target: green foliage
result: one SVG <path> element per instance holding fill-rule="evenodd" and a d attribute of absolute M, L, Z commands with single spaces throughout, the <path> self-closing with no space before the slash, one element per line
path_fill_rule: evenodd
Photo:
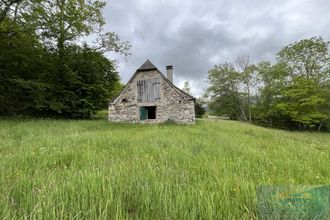
<path fill-rule="evenodd" d="M 330 181 L 330 136 L 324 133 L 300 132 L 290 132 L 263 128 L 244 123 L 225 120 L 197 120 L 197 125 L 189 126 L 170 124 L 154 125 L 110 124 L 103 120 L 1 120 L 0 127 L 0 211 L 2 219 L 255 219 L 257 215 L 256 189 L 261 185 L 328 185 Z"/>
<path fill-rule="evenodd" d="M 31 17 L 31 22 L 35 22 L 40 29 L 42 37 L 50 41 L 55 40 L 59 46 L 59 44 L 74 40 L 81 36 L 90 34 L 95 32 L 105 24 L 105 22 L 102 14 L 102 10 L 105 5 L 105 1 L 95 0 L 91 1 L 77 0 L 35 0 L 30 6 L 35 15 Z"/>
<path fill-rule="evenodd" d="M 256 122 L 262 124 L 266 126 L 271 126 L 286 128 L 291 126 L 287 122 L 291 122 L 290 118 L 284 115 L 282 115 L 276 110 L 276 105 L 280 98 L 282 89 L 286 86 L 286 78 L 288 70 L 287 66 L 282 63 L 278 63 L 273 65 L 269 62 L 260 62 L 257 67 L 257 72 L 260 82 L 261 86 L 259 88 L 258 101 L 254 107 L 254 117 Z"/>
<path fill-rule="evenodd" d="M 106 3 L 98 0 L 89 1 L 81 0 L 74 0 L 42 1 L 38 0 L 28 1 L 13 1 L 7 0 L 6 4 L 9 8 L 1 6 L 0 33 L 0 115 L 24 115 L 81 118 L 87 118 L 97 110 L 105 108 L 108 103 L 121 87 L 114 63 L 106 58 L 103 53 L 109 51 L 119 52 L 128 55 L 129 46 L 128 42 L 121 42 L 118 36 L 114 33 L 101 33 L 104 22 L 102 11 Z M 75 44 L 75 40 L 93 33 L 100 35 L 102 40 L 98 45 L 87 45 L 79 46 Z M 7 9 L 11 13 L 5 13 Z"/>
<path fill-rule="evenodd" d="M 273 64 L 269 62 L 262 62 L 257 65 L 249 65 L 248 59 L 238 59 L 238 69 L 232 64 L 225 64 L 216 66 L 209 71 L 209 76 L 211 100 L 210 107 L 217 115 L 223 115 L 228 116 L 232 119 L 247 120 L 246 114 L 249 113 L 249 119 L 253 118 L 255 122 L 263 125 L 294 129 L 316 129 L 320 130 L 325 126 L 329 125 L 329 120 L 330 116 L 329 112 L 330 100 L 329 102 L 330 56 L 328 48 L 328 43 L 321 38 L 314 38 L 298 41 L 285 47 L 278 54 L 277 63 Z M 250 91 L 256 91 L 253 96 Z"/>
<path fill-rule="evenodd" d="M 198 118 L 202 118 L 203 114 L 204 115 L 206 111 L 203 105 L 206 104 L 199 99 L 197 99 L 195 103 L 195 116 Z"/>
<path fill-rule="evenodd" d="M 54 79 L 53 90 L 53 97 L 51 109 L 53 111 L 62 114 L 63 116 L 84 118 L 88 117 L 97 110 L 103 109 L 107 104 L 113 95 L 113 91 L 118 88 L 119 77 L 114 67 L 113 63 L 106 58 L 99 52 L 97 52 L 85 45 L 83 48 L 77 46 L 67 47 L 65 50 L 65 60 L 66 74 L 59 78 Z M 62 88 L 59 91 L 58 88 Z"/>
<path fill-rule="evenodd" d="M 313 80 L 317 82 L 323 82 L 327 79 L 329 79 L 330 61 L 330 56 L 328 48 L 329 42 L 326 42 L 321 38 L 312 37 L 314 38 L 306 39 L 302 40 L 289 45 L 283 48 L 278 54 L 277 60 L 281 63 L 285 63 L 290 69 L 289 74 L 291 78 L 298 77 L 302 77 Z"/>
<path fill-rule="evenodd" d="M 240 57 L 237 61 L 235 66 L 233 63 L 227 63 L 219 65 L 214 66 L 214 68 L 208 71 L 208 79 L 210 86 L 207 92 L 211 98 L 211 102 L 209 104 L 211 111 L 216 115 L 229 117 L 230 119 L 246 121 L 248 120 L 252 123 L 251 107 L 252 99 L 252 95 L 251 88 L 254 83 L 255 67 L 249 64 L 249 57 Z"/>
<path fill-rule="evenodd" d="M 23 34 L 16 34 L 10 41 L 9 46 L 7 41 L 1 41 L 0 46 L 2 49 L 0 53 L 1 82 L 0 89 L 0 114 L 6 115 L 23 114 L 41 116 L 77 117 L 84 118 L 88 117 L 94 112 L 105 107 L 119 86 L 119 77 L 114 67 L 114 64 L 106 58 L 99 52 L 87 47 L 67 46 L 64 51 L 64 58 L 63 68 L 58 73 L 58 64 L 59 60 L 57 54 L 51 51 L 47 51 L 36 41 L 31 43 L 32 35 L 26 36 Z"/>
<path fill-rule="evenodd" d="M 103 33 L 103 28 L 105 21 L 102 12 L 106 4 L 106 2 L 102 0 L 59 0 L 55 1 L 51 0 L 34 0 L 33 4 L 29 5 L 30 9 L 33 13 L 28 17 L 28 21 L 38 28 L 38 32 L 40 37 L 46 44 L 51 45 L 56 48 L 59 54 L 59 58 L 63 61 L 64 59 L 63 54 L 63 50 L 67 43 L 71 43 L 75 40 L 84 36 L 94 34 L 98 37 L 97 41 L 98 45 L 93 46 L 98 50 L 102 50 L 102 52 L 110 52 L 108 51 L 120 52 L 126 56 L 130 55 L 129 50 L 131 45 L 127 42 L 121 42 L 117 34 L 112 32 Z"/>
<path fill-rule="evenodd" d="M 24 0 L 1 0 L 0 5 L 0 24 L 5 21 L 8 15 L 11 11 L 11 8 L 15 5 L 21 4 L 20 3 Z"/>
<path fill-rule="evenodd" d="M 8 20 L 1 24 L 2 29 L 2 33 L 6 33 L 10 31 L 14 31 L 16 33 L 9 38 L 0 39 L 0 76 L 1 80 L 0 87 L 0 114 L 7 114 L 26 113 L 41 109 L 47 104 L 47 99 L 45 91 L 49 90 L 49 86 L 46 81 L 50 68 L 48 64 L 49 59 L 46 52 L 41 44 L 37 40 L 36 35 L 28 30 L 24 27 L 15 25 L 13 29 L 8 28 L 12 25 L 11 21 Z"/>
<path fill-rule="evenodd" d="M 285 78 L 285 83 L 279 86 L 280 94 L 276 107 L 282 115 L 287 115 L 293 121 L 298 123 L 299 127 L 312 128 L 318 126 L 319 130 L 326 119 L 330 118 L 327 112 L 328 105 L 327 100 L 326 87 L 329 82 L 327 80 L 330 76 L 330 54 L 328 50 L 328 42 L 324 42 L 322 38 L 312 38 L 299 41 L 284 48 L 278 53 L 278 61 L 285 64 L 287 68 L 287 75 Z"/>
<path fill-rule="evenodd" d="M 323 92 L 319 86 L 315 83 L 311 81 L 301 77 L 294 78 L 293 84 L 283 89 L 282 93 L 283 97 L 277 102 L 276 107 L 283 115 L 288 115 L 292 120 L 302 124 L 308 127 L 313 127 L 321 121 L 325 120 L 327 117 L 327 115 L 323 113 L 323 111 L 326 101 Z"/>
<path fill-rule="evenodd" d="M 217 65 L 212 69 L 208 71 L 208 79 L 210 86 L 208 89 L 212 100 L 210 104 L 210 107 L 216 115 L 224 115 L 229 117 L 232 119 L 240 119 L 243 117 L 241 113 L 240 104 L 240 95 L 238 91 L 239 74 L 236 70 L 233 65 L 229 63 L 224 63 L 226 64 Z"/>

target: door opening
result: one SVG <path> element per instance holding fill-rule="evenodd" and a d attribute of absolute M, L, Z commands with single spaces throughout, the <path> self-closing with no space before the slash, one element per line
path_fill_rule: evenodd
<path fill-rule="evenodd" d="M 144 106 L 140 107 L 140 120 L 155 119 L 156 119 L 156 106 Z"/>

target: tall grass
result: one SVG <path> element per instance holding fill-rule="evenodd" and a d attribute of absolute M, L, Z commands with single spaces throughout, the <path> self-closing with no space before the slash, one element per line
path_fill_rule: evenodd
<path fill-rule="evenodd" d="M 325 133 L 289 132 L 258 127 L 238 122 L 201 120 L 195 126 L 175 125 L 148 125 L 110 124 L 103 120 L 80 121 L 48 120 L 0 120 L 0 214 L 3 219 L 133 219 L 137 218 L 148 219 L 250 219 L 256 218 L 256 188 L 260 185 L 286 184 L 291 185 L 297 184 L 318 185 L 330 183 L 330 135 Z"/>

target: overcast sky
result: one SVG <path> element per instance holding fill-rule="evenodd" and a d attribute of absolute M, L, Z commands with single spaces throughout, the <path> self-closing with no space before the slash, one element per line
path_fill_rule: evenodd
<path fill-rule="evenodd" d="M 215 65 L 228 61 L 233 61 L 240 55 L 249 55 L 253 62 L 264 60 L 274 60 L 277 52 L 284 46 L 290 43 L 315 36 L 321 36 L 326 40 L 330 40 L 330 0 L 276 0 L 272 1 L 262 0 L 233 0 L 227 1 L 219 0 L 110 0 L 107 5 L 104 13 L 107 23 L 105 31 L 114 31 L 119 34 L 122 40 L 129 41 L 132 45 L 131 56 L 126 60 L 111 54 L 109 58 L 116 58 L 119 62 L 119 70 L 122 82 L 126 83 L 138 67 L 142 65 L 147 58 L 161 70 L 166 75 L 165 65 L 174 65 L 174 83 L 181 88 L 185 80 L 189 81 L 194 96 L 198 97 L 207 86 L 207 71 Z"/>

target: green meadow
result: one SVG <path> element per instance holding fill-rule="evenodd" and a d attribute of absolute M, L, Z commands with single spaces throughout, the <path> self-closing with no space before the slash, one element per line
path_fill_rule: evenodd
<path fill-rule="evenodd" d="M 263 128 L 240 122 L 221 120 L 199 120 L 196 125 L 185 125 L 163 124 L 159 125 L 125 124 L 112 124 L 104 120 L 70 120 L 2 119 L 0 125 L 0 219 L 253 219 L 257 218 L 257 203 L 256 188 L 262 185 L 330 185 L 330 133 L 292 132 Z"/>

